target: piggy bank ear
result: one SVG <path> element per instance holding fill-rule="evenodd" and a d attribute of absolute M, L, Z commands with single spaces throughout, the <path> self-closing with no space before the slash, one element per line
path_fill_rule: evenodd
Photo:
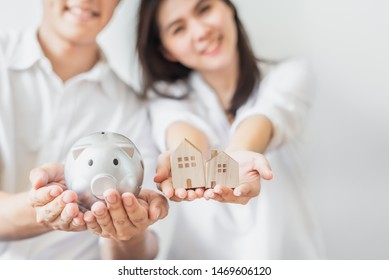
<path fill-rule="evenodd" d="M 76 146 L 78 147 L 74 147 L 71 152 L 72 152 L 73 159 L 76 160 L 83 151 L 85 150 L 86 146 Z"/>
<path fill-rule="evenodd" d="M 131 145 L 126 145 L 118 144 L 119 147 L 131 158 L 133 157 L 134 151 L 134 147 L 130 146 Z"/>

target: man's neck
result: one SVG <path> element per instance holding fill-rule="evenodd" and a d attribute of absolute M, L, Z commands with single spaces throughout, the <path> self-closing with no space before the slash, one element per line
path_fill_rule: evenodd
<path fill-rule="evenodd" d="M 97 42 L 93 42 L 88 44 L 77 44 L 60 37 L 51 35 L 49 30 L 42 28 L 40 28 L 38 32 L 38 40 L 45 55 L 51 62 L 53 70 L 58 76 L 64 82 L 79 74 L 80 74 L 89 70 L 99 61 L 99 50 Z"/>

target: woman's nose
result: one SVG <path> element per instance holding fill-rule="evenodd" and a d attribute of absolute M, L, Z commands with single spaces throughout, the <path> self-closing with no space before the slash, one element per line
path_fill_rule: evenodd
<path fill-rule="evenodd" d="M 193 19 L 191 22 L 190 27 L 191 29 L 191 33 L 193 37 L 196 41 L 200 41 L 206 39 L 208 36 L 210 32 L 210 27 L 200 20 L 196 19 Z"/>

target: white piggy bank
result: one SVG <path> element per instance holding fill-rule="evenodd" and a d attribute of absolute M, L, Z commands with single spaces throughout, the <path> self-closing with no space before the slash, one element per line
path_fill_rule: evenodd
<path fill-rule="evenodd" d="M 144 167 L 142 158 L 136 146 L 126 137 L 120 134 L 107 132 L 94 133 L 82 138 L 74 144 L 69 152 L 65 165 L 65 181 L 68 188 L 74 191 L 78 194 L 80 206 L 90 209 L 91 205 L 99 199 L 102 200 L 104 191 L 111 188 L 119 191 L 119 193 L 128 192 L 138 195 L 143 181 Z"/>

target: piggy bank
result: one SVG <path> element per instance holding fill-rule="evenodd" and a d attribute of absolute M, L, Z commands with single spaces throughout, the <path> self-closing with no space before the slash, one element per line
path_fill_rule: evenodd
<path fill-rule="evenodd" d="M 131 140 L 120 134 L 109 132 L 97 132 L 84 137 L 79 140 L 74 144 L 69 152 L 66 160 L 64 173 L 66 185 L 78 194 L 80 208 L 90 209 L 91 205 L 98 200 L 104 200 L 103 195 L 104 191 L 111 188 L 119 191 L 119 193 L 128 192 L 138 195 L 140 191 L 143 180 L 144 168 L 142 157 L 138 150 Z"/>

